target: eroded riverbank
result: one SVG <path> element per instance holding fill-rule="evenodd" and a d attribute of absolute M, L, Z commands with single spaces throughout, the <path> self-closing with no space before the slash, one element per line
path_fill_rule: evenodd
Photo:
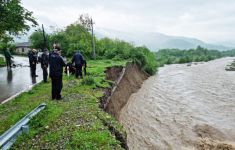
<path fill-rule="evenodd" d="M 127 104 L 121 111 L 119 119 L 126 129 L 128 137 L 128 145 L 130 149 L 234 149 L 235 133 L 235 72 L 226 72 L 224 67 L 234 59 L 232 58 L 224 58 L 189 67 L 184 64 L 182 65 L 172 65 L 161 68 L 156 76 L 151 77 L 145 81 L 141 89 L 135 94 L 131 96 Z"/>

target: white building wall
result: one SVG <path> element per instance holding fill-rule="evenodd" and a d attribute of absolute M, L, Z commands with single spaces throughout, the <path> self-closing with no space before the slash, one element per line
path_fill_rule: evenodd
<path fill-rule="evenodd" d="M 16 51 L 15 49 L 16 53 L 21 54 L 27 54 L 29 52 L 30 48 L 26 47 L 18 47 L 17 49 L 16 47 Z"/>

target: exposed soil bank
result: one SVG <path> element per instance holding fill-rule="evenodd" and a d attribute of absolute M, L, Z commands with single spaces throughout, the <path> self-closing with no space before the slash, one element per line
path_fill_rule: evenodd
<path fill-rule="evenodd" d="M 122 108 L 127 104 L 129 97 L 140 89 L 143 82 L 145 80 L 149 77 L 146 73 L 142 71 L 138 65 L 132 63 L 128 63 L 125 68 L 116 67 L 108 68 L 106 72 L 107 77 L 106 78 L 107 80 L 111 80 L 115 82 L 115 83 L 111 91 L 109 89 L 109 93 L 106 93 L 106 95 L 109 95 L 103 106 L 103 107 L 107 112 L 111 114 L 117 119 L 119 118 L 119 115 Z"/>
<path fill-rule="evenodd" d="M 110 67 L 105 71 L 106 75 L 106 79 L 114 82 L 111 88 L 105 90 L 105 95 L 101 100 L 101 107 L 106 111 L 112 115 L 117 119 L 119 118 L 119 115 L 122 108 L 127 104 L 129 97 L 139 89 L 140 89 L 143 82 L 145 80 L 148 78 L 148 74 L 142 71 L 138 65 L 132 63 L 128 63 L 125 68 L 118 66 Z M 116 129 L 105 122 L 103 122 L 105 126 L 108 126 L 110 131 L 115 135 L 116 139 L 120 141 L 121 142 L 121 146 L 126 149 L 129 149 L 127 145 L 127 138 L 126 134 L 119 133 Z"/>

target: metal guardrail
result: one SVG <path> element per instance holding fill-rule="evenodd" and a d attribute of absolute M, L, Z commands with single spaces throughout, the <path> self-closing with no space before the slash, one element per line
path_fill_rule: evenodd
<path fill-rule="evenodd" d="M 22 134 L 23 133 L 28 133 L 29 131 L 29 126 L 27 125 L 31 118 L 38 114 L 38 113 L 46 107 L 46 104 L 44 103 L 42 103 L 23 118 L 12 127 L 3 134 L 0 137 L 0 149 L 2 150 L 6 150 L 10 148 L 16 140 L 18 136 Z"/>

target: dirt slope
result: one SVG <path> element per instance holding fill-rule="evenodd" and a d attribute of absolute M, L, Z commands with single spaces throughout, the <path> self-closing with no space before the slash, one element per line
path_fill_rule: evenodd
<path fill-rule="evenodd" d="M 109 96 L 106 101 L 106 104 L 104 105 L 104 109 L 118 119 L 119 118 L 119 114 L 121 110 L 126 104 L 129 98 L 133 93 L 137 92 L 140 88 L 144 80 L 148 79 L 148 75 L 144 72 L 142 71 L 138 65 L 132 63 L 128 63 L 126 67 L 122 69 L 122 72 L 119 67 L 119 69 L 109 69 L 106 71 L 107 77 L 107 79 L 115 81 L 115 85 L 110 92 Z"/>

